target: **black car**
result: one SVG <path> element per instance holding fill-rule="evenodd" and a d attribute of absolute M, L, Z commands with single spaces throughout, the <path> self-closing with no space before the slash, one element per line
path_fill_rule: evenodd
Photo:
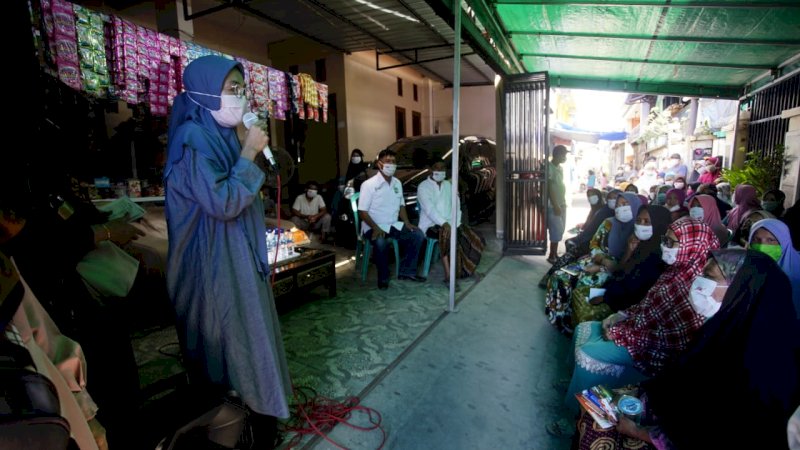
<path fill-rule="evenodd" d="M 459 189 L 462 211 L 469 223 L 474 225 L 491 219 L 495 210 L 496 146 L 495 142 L 486 138 L 470 136 L 460 138 L 459 157 Z M 449 174 L 451 166 L 452 135 L 432 135 L 403 138 L 386 147 L 397 154 L 397 169 L 395 176 L 403 185 L 406 208 L 412 222 L 417 223 L 418 214 L 417 207 L 417 186 L 429 176 L 429 167 L 438 161 L 445 161 Z M 374 168 L 369 175 L 376 173 Z"/>

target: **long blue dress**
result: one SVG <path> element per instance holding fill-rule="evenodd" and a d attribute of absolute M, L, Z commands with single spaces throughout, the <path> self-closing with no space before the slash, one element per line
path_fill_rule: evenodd
<path fill-rule="evenodd" d="M 195 93 L 218 95 L 227 75 L 238 63 L 218 57 L 204 57 L 193 62 L 184 73 L 186 92 L 176 98 L 170 125 L 167 166 L 165 170 L 166 214 L 169 236 L 167 271 L 168 291 L 177 313 L 179 334 L 187 359 L 189 374 L 201 380 L 236 390 L 248 406 L 255 412 L 283 418 L 288 417 L 287 397 L 292 390 L 272 291 L 269 285 L 262 200 L 257 196 L 266 176 L 253 162 L 240 157 L 240 145 L 234 129 L 220 127 L 207 110 L 219 108 L 219 98 Z"/>

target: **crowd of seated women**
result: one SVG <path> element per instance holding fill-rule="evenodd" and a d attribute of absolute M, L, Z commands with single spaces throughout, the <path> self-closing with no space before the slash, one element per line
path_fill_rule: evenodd
<path fill-rule="evenodd" d="M 755 186 L 736 185 L 730 206 L 715 184 L 689 186 L 657 186 L 646 199 L 627 186 L 606 194 L 592 189 L 586 192 L 592 208 L 579 235 L 567 242 L 567 253 L 558 259 L 540 284 L 546 291 L 546 315 L 558 330 L 573 337 L 574 368 L 565 395 L 565 407 L 574 414 L 581 412 L 575 394 L 597 385 L 637 391 L 645 406 L 645 414 L 638 424 L 621 416 L 614 429 L 601 430 L 588 414 L 580 414 L 574 441 L 579 448 L 649 448 L 666 449 L 707 448 L 787 448 L 787 422 L 800 404 L 800 258 L 798 237 L 800 201 L 784 211 L 785 194 L 773 189 L 759 197 Z M 549 431 L 570 432 L 552 423 Z"/>

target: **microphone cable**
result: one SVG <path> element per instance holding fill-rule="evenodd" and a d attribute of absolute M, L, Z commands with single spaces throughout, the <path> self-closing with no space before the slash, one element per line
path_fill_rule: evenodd
<path fill-rule="evenodd" d="M 296 448 L 306 436 L 318 435 L 336 448 L 342 450 L 347 450 L 347 448 L 331 439 L 328 434 L 336 425 L 341 424 L 353 429 L 365 432 L 380 430 L 381 434 L 381 441 L 376 450 L 380 450 L 384 447 L 387 437 L 386 432 L 382 426 L 382 416 L 377 410 L 361 405 L 359 397 L 351 396 L 339 401 L 318 395 L 316 391 L 309 387 L 293 387 L 293 401 L 290 405 L 291 413 L 290 419 L 281 427 L 284 432 L 296 433 L 288 443 L 286 449 Z M 366 416 L 371 425 L 365 426 L 356 425 L 350 421 L 355 412 Z"/>

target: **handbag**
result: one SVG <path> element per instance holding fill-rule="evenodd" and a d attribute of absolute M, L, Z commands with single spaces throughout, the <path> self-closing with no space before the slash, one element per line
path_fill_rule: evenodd
<path fill-rule="evenodd" d="M 96 248 L 88 253 L 84 257 L 77 265 L 77 270 L 93 294 L 102 298 L 127 296 L 133 285 L 138 271 L 139 263 L 137 259 L 131 256 L 111 241 L 101 241 Z"/>

